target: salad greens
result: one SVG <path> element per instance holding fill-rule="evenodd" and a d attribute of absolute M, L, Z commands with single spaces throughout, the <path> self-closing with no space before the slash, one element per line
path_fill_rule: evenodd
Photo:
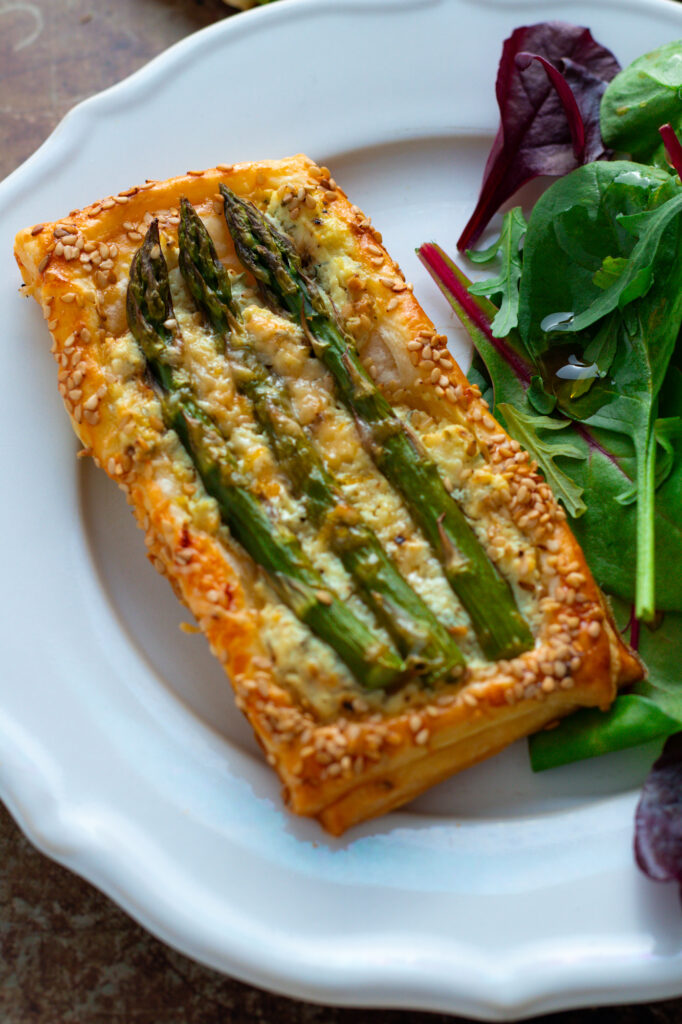
<path fill-rule="evenodd" d="M 536 364 L 544 368 L 543 379 L 565 415 L 589 425 L 625 435 L 632 440 L 636 463 L 636 548 L 637 568 L 635 594 L 637 617 L 650 620 L 655 615 L 654 498 L 656 483 L 656 448 L 655 427 L 659 395 L 682 323 L 682 262 L 676 255 L 682 251 L 682 186 L 663 171 L 626 161 L 594 162 L 553 183 L 533 209 L 524 245 L 519 314 L 521 337 Z"/>
<path fill-rule="evenodd" d="M 555 450 L 556 465 L 570 481 L 552 479 L 557 497 L 571 514 L 571 501 L 588 494 L 587 508 L 570 523 L 596 579 L 607 592 L 629 602 L 634 595 L 636 575 L 635 558 L 622 555 L 636 550 L 636 510 L 633 505 L 613 508 L 617 498 L 633 490 L 637 471 L 633 441 L 626 435 L 586 425 L 557 414 L 556 422 L 566 424 L 563 430 L 538 434 L 538 423 L 533 430 L 527 429 L 538 409 L 534 387 L 539 375 L 516 330 L 503 339 L 495 338 L 490 327 L 497 309 L 490 301 L 469 294 L 470 279 L 436 245 L 426 243 L 418 252 L 469 332 L 476 356 L 468 377 L 478 384 L 496 416 L 513 435 L 514 431 L 499 406 L 510 406 L 527 419 L 525 435 L 517 438 L 544 469 L 544 448 L 570 444 L 574 454 L 568 459 Z M 682 445 L 676 444 L 668 476 L 656 492 L 654 514 L 655 558 L 660 566 L 682 565 Z M 682 609 L 682 573 L 658 573 L 656 585 L 657 608 L 667 610 Z M 682 408 L 682 372 L 671 366 L 662 395 L 662 413 Z"/>
<path fill-rule="evenodd" d="M 478 384 L 497 418 L 531 454 L 564 507 L 595 578 L 609 596 L 616 623 L 647 666 L 647 677 L 616 699 L 610 711 L 583 710 L 530 740 L 532 766 L 539 770 L 671 735 L 646 785 L 636 816 L 638 864 L 653 878 L 682 880 L 682 564 L 682 146 L 675 131 L 682 131 L 682 40 L 642 57 L 589 94 L 599 98 L 602 144 L 595 157 L 594 137 L 581 160 L 581 132 L 571 119 L 578 108 L 587 139 L 584 93 L 574 90 L 566 58 L 566 26 L 551 24 L 517 29 L 504 45 L 497 86 L 503 122 L 486 165 L 481 198 L 462 238 L 476 239 L 496 208 L 514 191 L 528 167 L 523 133 L 511 160 L 505 131 L 508 107 L 500 99 L 501 81 L 514 99 L 515 75 L 543 72 L 564 112 L 564 140 L 572 139 L 572 159 L 550 173 L 563 174 L 536 203 L 527 225 L 518 207 L 505 213 L 499 238 L 481 252 L 466 253 L 474 264 L 491 265 L 490 279 L 474 285 L 437 244 L 424 244 L 418 253 L 468 331 L 476 352 L 468 378 Z M 540 149 L 543 106 L 533 110 L 530 90 L 527 129 Z M 507 164 L 491 199 L 490 183 L 507 153 Z M 542 38 L 545 49 L 538 57 L 522 39 Z M 606 145 L 633 159 L 613 159 Z M 546 138 L 549 144 L 557 122 L 550 120 Z M 565 84 L 574 91 L 574 103 L 565 94 Z"/>

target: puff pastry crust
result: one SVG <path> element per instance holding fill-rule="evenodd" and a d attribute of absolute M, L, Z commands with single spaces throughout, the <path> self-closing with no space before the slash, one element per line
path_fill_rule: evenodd
<path fill-rule="evenodd" d="M 485 403 L 453 360 L 366 216 L 348 200 L 326 170 L 302 155 L 290 159 L 226 166 L 132 188 L 51 223 L 39 224 L 18 233 L 15 252 L 27 292 L 38 299 L 51 332 L 61 394 L 73 426 L 86 452 L 123 488 L 146 537 L 150 560 L 193 614 L 230 678 L 237 701 L 282 781 L 285 802 L 297 814 L 314 816 L 333 834 L 404 803 L 437 782 L 581 706 L 608 707 L 619 686 L 641 677 L 641 665 L 621 640 L 562 511 L 528 457 L 491 416 Z M 300 637 L 261 578 L 260 572 L 219 523 L 214 507 L 162 422 L 126 326 L 125 298 L 130 262 L 152 217 L 159 219 L 163 242 L 172 256 L 177 235 L 179 197 L 186 196 L 209 227 L 222 261 L 233 271 L 241 271 L 221 217 L 220 182 L 277 216 L 311 259 L 318 261 L 325 284 L 373 377 L 463 493 L 464 506 L 488 552 L 510 583 L 532 626 L 536 645 L 517 659 L 489 664 L 473 652 L 465 682 L 427 689 L 412 685 L 399 695 L 365 694 L 324 658 L 315 668 L 316 643 L 301 648 L 302 683 L 291 674 Z M 326 401 L 324 374 L 305 395 L 295 325 L 274 322 L 265 311 L 247 303 L 248 316 L 293 380 L 301 409 Z M 308 411 L 329 460 L 350 429 L 330 399 L 328 406 Z M 425 556 L 417 538 L 406 552 L 403 538 L 396 538 L 395 555 L 417 578 Z M 227 414 L 239 404 L 227 378 L 205 392 Z M 280 485 L 268 468 L 260 475 L 265 493 L 275 501 Z M 337 461 L 352 488 L 352 466 L 342 453 Z M 208 357 L 195 368 L 208 379 L 212 368 Z M 182 321 L 188 332 L 195 324 L 189 311 Z M 453 618 L 466 647 L 467 630 Z M 333 422 L 325 434 L 325 408 Z"/>

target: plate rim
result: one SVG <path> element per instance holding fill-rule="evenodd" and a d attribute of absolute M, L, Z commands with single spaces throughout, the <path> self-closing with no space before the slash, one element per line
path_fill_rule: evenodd
<path fill-rule="evenodd" d="M 607 985 L 594 982 L 551 991 L 547 978 L 540 984 L 522 984 L 510 977 L 499 977 L 497 997 L 483 991 L 493 974 L 467 989 L 461 972 L 427 989 L 415 979 L 408 982 L 391 966 L 360 981 L 349 976 L 348 967 L 331 982 L 320 983 L 304 972 L 269 972 L 234 947 L 230 956 L 238 977 L 257 986 L 298 998 L 350 1006 L 407 1008 L 462 1013 L 490 1021 L 526 1017 L 545 1011 L 610 1002 L 617 990 L 634 1001 L 665 998 L 682 993 L 679 970 L 665 971 L 662 963 L 632 990 L 632 969 L 630 965 Z M 197 936 L 194 950 L 189 949 L 185 936 L 134 896 L 135 882 L 120 885 L 126 874 L 119 866 L 103 870 L 110 858 L 79 825 L 38 770 L 29 788 L 20 784 L 22 760 L 27 758 L 34 770 L 41 758 L 30 758 L 30 742 L 13 748 L 9 742 L 0 757 L 0 794 L 14 818 L 37 849 L 98 887 L 151 933 L 174 948 L 215 969 L 226 972 L 225 957 L 203 947 Z M 221 36 L 226 47 L 243 32 L 257 32 L 260 26 L 300 11 L 323 10 L 329 0 L 287 0 L 286 4 L 272 4 L 215 23 L 175 43 L 125 79 L 76 105 L 65 115 L 44 143 L 0 184 L 0 216 L 15 187 L 21 189 L 24 176 L 44 162 L 55 148 L 87 129 L 88 120 L 109 102 L 122 102 L 127 92 L 146 87 L 154 77 Z M 389 7 L 394 9 L 447 4 L 449 0 L 391 0 L 383 5 L 376 0 L 343 0 L 336 9 Z M 682 10 L 674 0 L 630 0 L 629 6 L 644 10 L 648 8 L 676 9 L 682 28 Z M 483 0 L 486 6 L 530 7 L 521 0 Z M 601 6 L 619 9 L 618 0 L 599 0 Z M 670 958 L 671 967 L 682 962 L 682 957 Z M 3 713 L 0 707 L 0 735 L 3 731 Z"/>

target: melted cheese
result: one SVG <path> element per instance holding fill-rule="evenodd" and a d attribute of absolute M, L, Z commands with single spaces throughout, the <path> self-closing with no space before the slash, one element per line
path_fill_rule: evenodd
<path fill-rule="evenodd" d="M 471 667 L 484 664 L 466 612 L 448 584 L 441 567 L 402 500 L 383 477 L 361 445 L 353 417 L 337 398 L 332 378 L 311 352 L 300 327 L 262 306 L 247 281 L 236 282 L 235 295 L 241 305 L 245 331 L 264 363 L 285 381 L 299 422 L 310 432 L 326 465 L 347 497 L 373 529 L 407 581 L 445 625 L 452 629 Z M 175 312 L 183 342 L 179 361 L 190 377 L 199 404 L 224 433 L 244 472 L 244 482 L 258 494 L 273 518 L 295 534 L 326 584 L 368 625 L 388 641 L 388 636 L 356 592 L 353 582 L 320 533 L 308 521 L 304 501 L 295 498 L 276 463 L 248 402 L 235 388 L 228 360 L 219 350 L 215 336 L 193 304 L 179 271 L 175 241 L 164 239 Z M 490 556 L 512 582 L 521 611 L 534 623 L 539 618 L 533 592 L 539 577 L 533 551 L 506 514 L 495 517 L 495 492 L 508 484 L 481 457 L 470 433 L 462 424 L 438 423 L 408 407 L 395 407 L 437 464 Z M 404 687 L 392 695 L 364 693 L 332 649 L 315 637 L 278 599 L 262 573 L 252 573 L 252 597 L 260 610 L 262 639 L 275 664 L 277 678 L 322 720 L 332 720 L 361 696 L 364 701 L 393 714 L 424 698 L 416 684 Z M 214 500 L 205 491 L 186 452 L 172 431 L 159 434 L 160 404 L 152 391 L 139 383 L 145 362 L 130 334 L 124 331 L 115 343 L 110 363 L 117 377 L 118 413 L 134 417 L 136 436 L 144 438 L 147 429 L 153 471 L 180 518 L 186 516 L 195 527 L 217 535 L 227 535 Z M 349 307 L 348 281 L 364 272 L 347 254 L 344 230 L 326 211 L 315 210 L 293 222 L 274 200 L 270 209 L 314 263 L 318 278 L 338 310 Z M 234 272 L 237 268 L 222 217 L 205 218 L 220 254 Z M 116 324 L 121 319 L 122 294 L 107 314 Z M 386 353 L 379 333 L 375 350 Z"/>

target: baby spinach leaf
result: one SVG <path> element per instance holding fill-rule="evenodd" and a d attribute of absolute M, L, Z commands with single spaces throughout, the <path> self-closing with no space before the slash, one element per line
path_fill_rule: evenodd
<path fill-rule="evenodd" d="M 618 697 L 607 713 L 594 708 L 581 710 L 565 719 L 555 729 L 537 732 L 527 740 L 532 770 L 538 772 L 635 746 L 670 735 L 680 729 L 680 722 L 664 713 L 653 701 L 635 694 L 625 694 Z"/>
<path fill-rule="evenodd" d="M 502 414 L 511 435 L 536 459 L 555 495 L 565 506 L 570 515 L 575 518 L 585 513 L 587 507 L 582 497 L 583 489 L 572 480 L 556 463 L 556 458 L 562 456 L 566 458 L 583 460 L 586 456 L 585 451 L 569 440 L 553 438 L 551 442 L 543 439 L 539 431 L 563 431 L 570 426 L 570 422 L 542 415 L 534 415 L 507 403 L 498 403 L 496 408 Z"/>
<path fill-rule="evenodd" d="M 502 230 L 499 237 L 489 248 L 477 251 L 467 250 L 467 257 L 476 264 L 487 264 L 499 257 L 500 270 L 497 276 L 471 285 L 469 289 L 472 295 L 486 296 L 492 299 L 501 298 L 499 309 L 492 322 L 492 332 L 495 337 L 504 337 L 518 324 L 519 288 L 522 264 L 521 245 L 527 228 L 527 224 L 520 207 L 516 207 L 504 214 Z"/>
<path fill-rule="evenodd" d="M 600 101 L 607 84 L 621 68 L 613 54 L 594 40 L 588 29 L 560 22 L 548 22 L 517 28 L 504 43 L 496 83 L 496 93 L 501 121 L 486 164 L 478 203 L 458 242 L 458 248 L 463 251 L 477 240 L 495 212 L 526 182 L 539 175 L 562 175 L 583 163 L 604 156 L 599 120 Z M 562 76 L 567 88 L 556 90 L 556 78 Z M 574 101 L 566 104 L 566 92 L 569 88 Z M 552 74 L 545 70 L 546 63 L 552 67 Z M 544 65 L 534 58 L 542 58 Z"/>
<path fill-rule="evenodd" d="M 675 465 L 677 455 L 675 445 L 682 437 L 682 417 L 677 417 L 658 418 L 654 423 L 653 430 L 656 445 L 655 486 L 657 490 L 670 475 Z M 637 496 L 637 489 L 634 485 L 615 498 L 620 505 L 628 505 L 635 501 Z"/>
<path fill-rule="evenodd" d="M 653 163 L 666 168 L 665 149 L 658 132 L 659 127 L 668 121 L 677 132 L 682 128 L 682 105 L 679 100 L 682 87 L 682 39 L 667 44 L 637 59 L 615 76 L 606 89 L 601 102 L 601 132 L 605 143 L 614 150 L 626 153 L 645 164 Z"/>
<path fill-rule="evenodd" d="M 584 490 L 588 510 L 581 518 L 571 521 L 571 528 L 582 548 L 589 566 L 599 584 L 609 592 L 629 602 L 635 593 L 636 578 L 637 514 L 636 505 L 622 507 L 617 504 L 618 497 L 634 485 L 636 474 L 636 460 L 633 442 L 625 434 L 583 427 L 592 446 L 584 462 L 569 462 L 564 468 Z M 682 573 L 665 568 L 682 564 L 682 460 L 678 459 L 669 476 L 655 493 L 654 516 L 654 559 L 659 569 L 655 577 L 656 609 L 682 611 Z"/>

